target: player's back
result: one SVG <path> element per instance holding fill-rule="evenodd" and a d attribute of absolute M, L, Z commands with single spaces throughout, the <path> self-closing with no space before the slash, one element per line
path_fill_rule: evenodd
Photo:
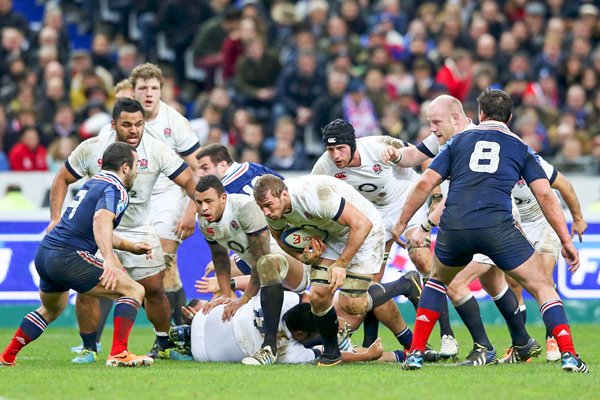
<path fill-rule="evenodd" d="M 442 228 L 451 229 L 462 229 L 490 227 L 502 223 L 512 221 L 511 190 L 522 175 L 528 183 L 546 176 L 540 166 L 535 153 L 503 124 L 493 121 L 485 121 L 474 129 L 460 133 L 447 142 L 430 166 L 444 178 L 451 179 L 446 204 L 441 223 Z"/>
<path fill-rule="evenodd" d="M 258 178 L 263 175 L 270 174 L 275 175 L 283 179 L 283 177 L 269 168 L 259 164 L 249 162 L 239 163 L 234 162 L 228 169 L 228 170 L 221 180 L 227 193 L 235 193 L 252 195 L 254 186 Z"/>
<path fill-rule="evenodd" d="M 128 196 L 127 191 L 116 175 L 109 172 L 103 171 L 93 177 L 83 185 L 63 214 L 59 223 L 42 240 L 41 245 L 48 247 L 56 247 L 87 251 L 93 254 L 98 250 L 93 231 L 93 221 L 95 213 L 100 209 L 106 209 L 115 212 L 116 218 L 113 223 L 113 228 L 118 225 L 128 204 Z"/>

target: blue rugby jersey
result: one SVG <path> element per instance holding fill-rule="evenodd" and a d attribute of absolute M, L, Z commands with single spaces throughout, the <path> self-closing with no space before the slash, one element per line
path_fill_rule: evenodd
<path fill-rule="evenodd" d="M 491 227 L 506 222 L 512 222 L 511 191 L 521 176 L 528 184 L 538 179 L 547 179 L 536 153 L 517 136 L 509 130 L 505 124 L 497 121 L 485 121 L 478 126 L 458 134 L 448 141 L 429 167 L 440 174 L 443 179 L 450 179 L 448 196 L 440 224 L 442 229 L 466 229 Z"/>
<path fill-rule="evenodd" d="M 272 174 L 284 179 L 281 175 L 267 167 L 260 164 L 252 163 L 238 163 L 234 162 L 228 169 L 225 175 L 221 180 L 226 192 L 229 193 L 235 193 L 251 195 L 253 194 L 254 183 L 255 183 L 258 177 L 268 174 Z"/>
<path fill-rule="evenodd" d="M 98 249 L 93 232 L 93 218 L 97 210 L 105 209 L 116 214 L 113 224 L 113 228 L 117 227 L 129 203 L 129 197 L 126 189 L 116 174 L 109 171 L 102 171 L 94 176 L 83 185 L 63 214 L 59 223 L 43 238 L 41 245 L 50 248 L 62 248 L 87 251 L 93 255 Z"/>

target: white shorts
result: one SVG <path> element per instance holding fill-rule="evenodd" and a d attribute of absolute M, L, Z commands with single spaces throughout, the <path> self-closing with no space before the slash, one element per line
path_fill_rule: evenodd
<path fill-rule="evenodd" d="M 234 325 L 232 321 L 226 322 L 221 321 L 224 305 L 219 305 L 206 315 L 199 312 L 194 318 L 192 322 L 191 335 L 191 347 L 192 355 L 195 361 L 202 362 L 214 361 L 221 362 L 240 362 L 246 356 L 240 348 L 234 333 Z"/>
<path fill-rule="evenodd" d="M 355 256 L 350 262 L 347 268 L 348 271 L 365 275 L 379 273 L 383 260 L 385 244 L 385 230 L 382 221 L 374 226 Z M 337 260 L 346 246 L 347 239 L 329 238 L 325 242 L 327 247 L 321 258 L 332 260 Z"/>
<path fill-rule="evenodd" d="M 115 253 L 130 276 L 136 281 L 156 274 L 165 269 L 163 253 L 159 238 L 153 225 L 143 225 L 139 227 L 122 230 L 118 228 L 114 231 L 115 235 L 132 242 L 145 241 L 153 245 L 152 259 L 147 259 L 145 255 L 137 255 L 121 250 L 115 250 Z"/>
<path fill-rule="evenodd" d="M 562 245 L 559 238 L 545 218 L 541 218 L 531 222 L 526 221 L 521 223 L 521 227 L 526 237 L 533 245 L 537 253 L 542 254 L 548 254 L 558 259 Z"/>
<path fill-rule="evenodd" d="M 187 195 L 183 189 L 173 183 L 167 190 L 159 192 L 153 192 L 151 200 L 151 215 L 159 237 L 165 239 L 174 240 L 181 244 L 181 239 L 176 235 L 174 231 L 182 215 L 183 211 L 188 204 Z"/>
<path fill-rule="evenodd" d="M 404 202 L 402 202 L 402 207 L 400 207 L 396 204 L 391 205 L 384 208 L 376 208 L 380 211 L 385 227 L 385 240 L 386 242 L 392 239 L 391 230 L 398 220 L 403 210 Z M 404 234 L 408 231 L 417 227 L 422 223 L 428 219 L 428 208 L 426 204 L 423 204 L 409 221 L 405 230 L 403 233 Z"/>

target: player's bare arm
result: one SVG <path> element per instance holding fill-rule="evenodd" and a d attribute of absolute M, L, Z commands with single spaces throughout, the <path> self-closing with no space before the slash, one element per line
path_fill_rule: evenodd
<path fill-rule="evenodd" d="M 62 213 L 62 208 L 68 189 L 69 185 L 77 181 L 78 179 L 70 173 L 64 165 L 63 165 L 58 172 L 53 181 L 51 187 L 49 200 L 51 217 L 50 223 L 47 228 L 49 232 L 60 220 Z"/>
<path fill-rule="evenodd" d="M 442 178 L 440 174 L 431 169 L 427 169 L 421 177 L 419 181 L 411 191 L 406 202 L 400 218 L 392 230 L 392 236 L 397 243 L 404 247 L 406 244 L 401 240 L 401 236 L 410 220 L 418 209 L 422 206 L 433 189 L 442 182 Z"/>
<path fill-rule="evenodd" d="M 386 146 L 382 155 L 382 161 L 386 163 L 391 163 L 397 165 L 398 167 L 405 168 L 412 167 L 420 164 L 430 158 L 425 154 L 416 148 L 418 147 L 412 146 L 400 148 L 392 146 Z"/>
<path fill-rule="evenodd" d="M 185 190 L 191 201 L 189 201 L 175 230 L 176 235 L 182 239 L 186 239 L 194 233 L 195 227 L 195 222 L 196 208 L 194 199 L 195 187 L 197 183 L 197 179 L 191 168 L 189 166 L 172 181 Z"/>
<path fill-rule="evenodd" d="M 134 242 L 129 241 L 120 237 L 116 235 L 113 235 L 113 247 L 114 249 L 126 251 L 131 253 L 140 255 L 145 254 L 148 259 L 152 259 L 152 252 L 153 246 L 149 243 L 144 241 Z"/>
<path fill-rule="evenodd" d="M 113 222 L 116 217 L 114 213 L 105 209 L 100 209 L 94 214 L 93 223 L 93 227 L 94 237 L 100 251 L 104 259 L 103 266 L 104 271 L 100 279 L 101 284 L 108 290 L 115 290 L 117 282 L 118 273 L 119 269 L 116 265 L 114 252 L 113 251 Z"/>
<path fill-rule="evenodd" d="M 571 236 L 567 228 L 565 217 L 557 198 L 554 194 L 547 179 L 538 179 L 528 184 L 537 200 L 544 215 L 559 237 L 563 246 L 562 252 L 569 265 L 570 271 L 575 273 L 579 266 L 579 260 L 578 253 L 572 242 Z"/>
<path fill-rule="evenodd" d="M 582 237 L 588 227 L 583 217 L 579 200 L 570 181 L 562 174 L 559 171 L 551 187 L 558 190 L 570 211 L 573 219 L 573 223 L 571 229 L 571 234 L 572 238 L 576 232 L 581 243 Z"/>
<path fill-rule="evenodd" d="M 229 257 L 229 254 L 226 248 L 217 243 L 209 243 L 212 258 L 216 273 L 216 277 L 222 294 L 221 296 L 209 302 L 204 304 L 202 310 L 204 314 L 208 313 L 211 309 L 220 304 L 230 301 L 231 293 L 230 278 L 231 280 L 231 269 Z"/>

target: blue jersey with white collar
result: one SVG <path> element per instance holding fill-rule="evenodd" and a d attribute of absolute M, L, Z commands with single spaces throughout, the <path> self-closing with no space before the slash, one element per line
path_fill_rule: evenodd
<path fill-rule="evenodd" d="M 528 184 L 538 179 L 547 179 L 536 153 L 517 136 L 509 130 L 505 124 L 497 121 L 485 121 L 478 126 L 457 135 L 448 141 L 429 167 L 440 174 L 444 180 L 450 177 L 450 182 L 447 200 L 440 224 L 441 229 L 466 229 L 492 227 L 505 222 L 512 223 L 511 191 L 518 180 L 522 177 Z"/>
<path fill-rule="evenodd" d="M 59 223 L 43 238 L 41 245 L 48 248 L 61 248 L 87 251 L 93 255 L 98 249 L 93 232 L 93 220 L 95 212 L 101 209 L 105 209 L 115 214 L 113 228 L 117 227 L 129 203 L 129 199 L 127 191 L 117 175 L 108 171 L 102 171 L 93 177 L 83 185 L 63 214 Z"/>
<path fill-rule="evenodd" d="M 226 192 L 229 193 L 234 193 L 252 195 L 255 182 L 261 175 L 272 174 L 282 179 L 284 179 L 281 175 L 267 167 L 254 163 L 238 163 L 234 162 L 228 169 L 225 175 L 221 180 Z"/>

